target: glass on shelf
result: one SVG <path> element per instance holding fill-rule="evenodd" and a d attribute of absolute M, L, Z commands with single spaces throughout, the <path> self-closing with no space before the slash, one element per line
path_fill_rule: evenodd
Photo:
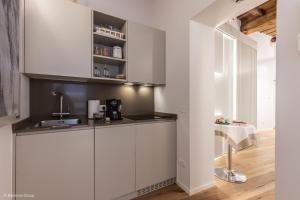
<path fill-rule="evenodd" d="M 126 76 L 123 73 L 121 69 L 122 69 L 122 66 L 113 65 L 109 65 L 100 63 L 94 63 L 94 77 L 105 78 L 122 79 L 126 80 Z"/>

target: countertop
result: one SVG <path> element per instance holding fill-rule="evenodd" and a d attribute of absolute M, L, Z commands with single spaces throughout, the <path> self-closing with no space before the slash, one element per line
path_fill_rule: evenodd
<path fill-rule="evenodd" d="M 87 129 L 93 129 L 99 127 L 99 128 L 104 127 L 116 126 L 117 125 L 136 124 L 149 123 L 167 121 L 173 120 L 177 120 L 177 114 L 161 113 L 156 112 L 156 113 L 144 115 L 138 115 L 124 116 L 122 120 L 117 120 L 107 123 L 102 120 L 88 120 L 86 116 L 72 116 L 63 119 L 69 119 L 67 118 L 73 119 L 75 118 L 80 119 L 81 123 L 79 125 L 75 125 L 67 127 L 52 128 L 50 127 L 34 127 L 37 123 L 43 120 L 51 120 L 56 119 L 51 117 L 32 117 L 28 118 L 16 123 L 12 125 L 13 133 L 18 136 L 25 135 L 42 134 L 44 133 L 61 132 L 78 130 Z M 151 119 L 144 116 L 151 116 L 151 115 L 156 117 Z"/>

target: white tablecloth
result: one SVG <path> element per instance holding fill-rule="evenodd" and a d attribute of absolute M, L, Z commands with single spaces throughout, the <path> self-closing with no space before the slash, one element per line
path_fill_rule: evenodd
<path fill-rule="evenodd" d="M 218 136 L 224 137 L 233 148 L 237 151 L 248 147 L 252 145 L 256 145 L 258 140 L 257 136 L 257 132 L 255 126 L 248 124 L 233 124 L 227 125 L 215 124 L 215 134 Z"/>

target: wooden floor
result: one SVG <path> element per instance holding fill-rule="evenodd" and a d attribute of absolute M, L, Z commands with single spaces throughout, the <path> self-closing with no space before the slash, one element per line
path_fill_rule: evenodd
<path fill-rule="evenodd" d="M 233 154 L 233 163 L 234 169 L 238 169 L 243 172 L 248 176 L 248 181 L 243 184 L 234 184 L 225 182 L 216 178 L 215 179 L 215 187 L 209 189 L 190 197 L 181 190 L 177 185 L 173 185 L 164 189 L 155 192 L 138 199 L 139 200 L 215 200 L 274 200 L 275 180 L 275 132 L 265 132 L 260 134 L 260 143 L 258 147 L 252 147 L 237 154 Z M 224 166 L 227 158 L 223 157 L 214 162 L 216 167 L 220 167 Z"/>

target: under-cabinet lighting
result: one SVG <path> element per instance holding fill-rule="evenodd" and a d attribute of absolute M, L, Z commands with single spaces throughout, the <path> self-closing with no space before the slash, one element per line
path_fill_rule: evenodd
<path fill-rule="evenodd" d="M 124 83 L 124 85 L 131 86 L 135 85 L 133 84 L 135 83 L 128 82 L 126 83 Z"/>
<path fill-rule="evenodd" d="M 147 83 L 142 86 L 146 87 L 152 87 L 154 85 Z"/>

